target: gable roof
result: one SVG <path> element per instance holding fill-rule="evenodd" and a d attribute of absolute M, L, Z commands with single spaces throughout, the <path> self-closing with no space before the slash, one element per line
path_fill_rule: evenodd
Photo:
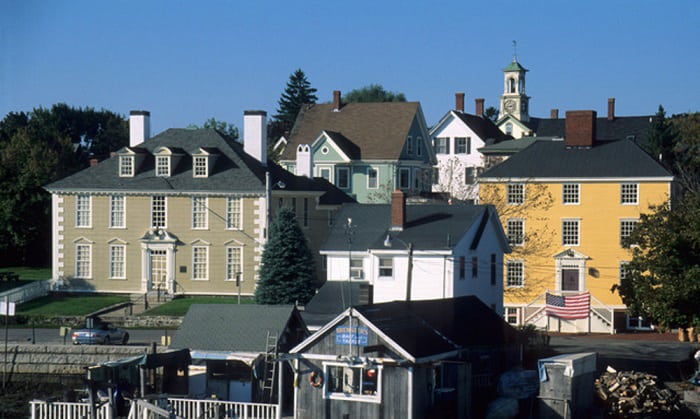
<path fill-rule="evenodd" d="M 321 247 L 321 251 L 348 250 L 348 238 L 346 232 L 346 220 L 351 217 L 356 227 L 352 230 L 351 251 L 365 251 L 369 249 L 385 249 L 384 241 L 388 233 L 406 243 L 413 243 L 415 250 L 439 250 L 450 251 L 467 232 L 472 225 L 481 221 L 482 214 L 489 209 L 489 205 L 452 205 L 442 204 L 406 205 L 406 221 L 403 231 L 391 231 L 391 204 L 345 204 L 340 209 L 327 240 Z"/>
<path fill-rule="evenodd" d="M 420 104 L 416 102 L 383 102 L 379 103 L 351 103 L 345 104 L 335 112 L 333 104 L 321 104 L 305 105 L 300 111 L 289 137 L 289 142 L 280 160 L 294 160 L 296 150 L 299 144 L 310 143 L 314 141 L 322 131 L 330 131 L 341 134 L 350 143 L 357 147 L 360 154 L 357 159 L 369 160 L 384 159 L 395 160 L 399 158 L 414 119 L 420 111 Z"/>
<path fill-rule="evenodd" d="M 362 287 L 368 285 L 358 282 L 336 281 L 326 281 L 318 291 L 304 307 L 304 310 L 300 313 L 305 322 L 310 328 L 322 326 L 351 306 L 357 306 L 361 304 L 360 297 L 362 291 Z"/>
<path fill-rule="evenodd" d="M 567 147 L 564 140 L 537 140 L 532 144 L 503 162 L 484 172 L 480 178 L 482 182 L 491 179 L 524 178 L 542 178 L 583 178 L 587 179 L 606 178 L 640 179 L 657 178 L 657 180 L 668 181 L 672 180 L 672 175 L 656 161 L 631 140 L 605 141 L 597 142 L 592 148 L 575 148 Z"/>
<path fill-rule="evenodd" d="M 479 152 L 486 155 L 508 156 L 519 152 L 539 139 L 541 137 L 531 137 L 527 136 L 516 139 L 509 139 L 498 143 L 488 144 L 478 149 Z M 541 138 L 544 139 L 549 139 L 547 138 Z"/>
<path fill-rule="evenodd" d="M 502 132 L 490 119 L 460 112 L 452 111 L 455 115 L 474 131 L 482 140 L 493 139 L 497 142 L 503 141 L 509 138 L 509 136 Z"/>
<path fill-rule="evenodd" d="M 291 354 L 301 352 L 343 320 L 351 312 L 367 325 L 388 341 L 397 345 L 397 352 L 403 354 L 413 362 L 425 361 L 466 349 L 478 347 L 506 345 L 515 341 L 516 331 L 491 309 L 478 298 L 474 296 L 465 296 L 448 299 L 409 301 L 398 301 L 360 306 L 346 311 L 290 351 Z"/>
<path fill-rule="evenodd" d="M 296 308 L 292 305 L 220 304 L 193 304 L 189 309 L 171 343 L 170 347 L 177 349 L 187 348 L 200 351 L 216 351 L 258 353 L 264 353 L 266 349 L 268 332 L 279 337 L 285 330 L 292 319 L 296 317 L 303 323 Z"/>

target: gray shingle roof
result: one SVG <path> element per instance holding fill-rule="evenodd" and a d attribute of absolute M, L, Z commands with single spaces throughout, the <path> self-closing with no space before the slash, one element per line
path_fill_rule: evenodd
<path fill-rule="evenodd" d="M 492 139 L 496 142 L 500 142 L 509 138 L 509 136 L 502 132 L 491 120 L 478 116 L 460 112 L 454 111 L 455 116 L 456 115 L 468 126 L 483 140 Z"/>
<path fill-rule="evenodd" d="M 419 110 L 419 102 L 385 102 L 381 103 L 354 103 L 344 104 L 339 111 L 333 111 L 333 104 L 322 104 L 308 105 L 302 108 L 289 137 L 289 142 L 281 158 L 283 160 L 294 160 L 298 145 L 315 141 L 322 131 L 330 131 L 341 134 L 343 138 L 358 148 L 361 154 L 360 158 L 364 160 L 383 159 L 395 160 L 399 158 L 413 121 Z"/>
<path fill-rule="evenodd" d="M 451 250 L 456 243 L 466 232 L 473 223 L 480 221 L 480 217 L 487 209 L 487 205 L 406 205 L 406 224 L 403 231 L 397 232 L 392 231 L 391 235 L 406 243 L 414 243 L 414 250 Z M 386 204 L 345 204 L 337 215 L 328 239 L 320 250 L 335 251 L 348 249 L 348 237 L 346 233 L 346 219 L 351 218 L 355 227 L 352 230 L 352 251 L 365 251 L 369 249 L 386 249 L 383 244 L 391 225 L 390 213 L 392 205 Z"/>
<path fill-rule="evenodd" d="M 616 117 L 610 120 L 605 117 L 600 117 L 596 119 L 596 135 L 598 140 L 603 141 L 625 139 L 632 135 L 639 142 L 645 141 L 648 131 L 651 126 L 652 116 L 630 116 L 626 117 Z M 565 118 L 551 119 L 531 117 L 529 121 L 525 124 L 531 128 L 538 137 L 565 137 Z"/>
<path fill-rule="evenodd" d="M 171 348 L 179 349 L 188 348 L 192 350 L 263 353 L 266 349 L 268 331 L 278 336 L 284 331 L 293 316 L 299 316 L 293 305 L 215 304 L 193 304 L 189 309 L 178 330 L 172 340 Z"/>
<path fill-rule="evenodd" d="M 538 140 L 532 144 L 503 162 L 483 173 L 481 178 L 597 178 L 670 178 L 671 174 L 667 171 L 631 140 L 605 141 L 597 142 L 593 148 L 567 148 L 563 140 Z"/>

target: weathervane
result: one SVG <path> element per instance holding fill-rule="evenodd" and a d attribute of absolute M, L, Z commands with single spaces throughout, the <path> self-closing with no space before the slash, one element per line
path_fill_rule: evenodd
<path fill-rule="evenodd" d="M 517 41 L 515 40 L 512 41 L 513 51 L 513 61 L 516 62 L 517 60 Z"/>

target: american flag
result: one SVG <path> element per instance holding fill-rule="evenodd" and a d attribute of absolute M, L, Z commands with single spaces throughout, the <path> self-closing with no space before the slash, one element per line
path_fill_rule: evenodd
<path fill-rule="evenodd" d="M 564 319 L 577 319 L 586 318 L 589 316 L 590 302 L 590 294 L 587 290 L 586 292 L 574 295 L 568 295 L 564 296 L 546 293 L 546 315 Z"/>

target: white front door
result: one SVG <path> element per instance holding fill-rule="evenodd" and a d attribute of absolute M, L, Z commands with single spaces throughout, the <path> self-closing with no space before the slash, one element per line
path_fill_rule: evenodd
<path fill-rule="evenodd" d="M 164 291 L 167 290 L 167 250 L 163 249 L 164 250 L 150 250 L 150 267 L 151 289 Z"/>

